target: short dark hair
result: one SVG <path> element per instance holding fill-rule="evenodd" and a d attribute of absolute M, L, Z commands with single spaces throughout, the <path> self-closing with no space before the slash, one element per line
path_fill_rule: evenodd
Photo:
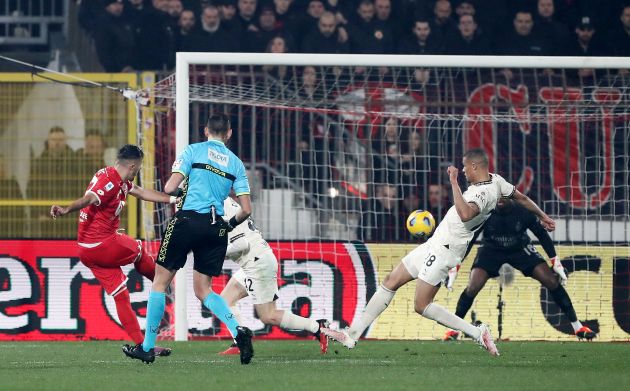
<path fill-rule="evenodd" d="M 143 151 L 137 146 L 132 144 L 126 144 L 120 148 L 117 154 L 117 160 L 138 160 L 143 159 L 144 155 Z"/>
<path fill-rule="evenodd" d="M 224 114 L 220 113 L 214 113 L 209 116 L 206 125 L 210 133 L 217 135 L 225 135 L 230 128 L 230 121 L 228 116 Z"/>
<path fill-rule="evenodd" d="M 463 157 L 469 159 L 474 160 L 478 162 L 487 167 L 489 164 L 489 159 L 487 154 L 484 149 L 480 148 L 476 148 L 468 150 L 464 153 Z"/>
<path fill-rule="evenodd" d="M 55 127 L 51 127 L 49 131 L 49 134 L 58 133 L 64 133 L 65 135 L 65 129 L 59 126 L 53 126 Z"/>

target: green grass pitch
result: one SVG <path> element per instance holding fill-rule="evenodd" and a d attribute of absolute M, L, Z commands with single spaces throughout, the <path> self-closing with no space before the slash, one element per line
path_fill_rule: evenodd
<path fill-rule="evenodd" d="M 596 343 L 500 342 L 501 357 L 492 357 L 470 341 L 446 343 L 434 341 L 361 341 L 352 352 L 331 342 L 329 354 L 321 355 L 315 341 L 260 341 L 255 341 L 255 357 L 249 366 L 240 365 L 237 356 L 221 356 L 216 354 L 229 344 L 225 341 L 163 342 L 174 350 L 170 357 L 158 358 L 154 364 L 149 365 L 124 357 L 119 342 L 28 342 L 0 343 L 0 390 L 111 390 L 120 391 L 141 390 L 247 390 L 288 390 L 440 390 L 630 390 L 630 373 L 629 369 L 630 344 Z"/>

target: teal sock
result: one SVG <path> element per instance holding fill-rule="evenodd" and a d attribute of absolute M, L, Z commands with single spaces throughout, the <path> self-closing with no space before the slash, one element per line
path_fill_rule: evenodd
<path fill-rule="evenodd" d="M 233 337 L 236 337 L 237 333 L 237 328 L 239 324 L 234 315 L 231 311 L 226 302 L 222 297 L 213 292 L 211 292 L 203 301 L 204 306 L 210 310 L 218 319 L 225 323 Z"/>
<path fill-rule="evenodd" d="M 143 344 L 143 350 L 147 353 L 150 349 L 154 348 L 158 333 L 160 323 L 164 313 L 165 307 L 165 292 L 159 292 L 151 291 L 148 300 L 145 336 Z"/>

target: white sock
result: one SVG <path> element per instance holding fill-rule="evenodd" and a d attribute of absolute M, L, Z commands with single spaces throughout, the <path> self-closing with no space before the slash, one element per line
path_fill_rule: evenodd
<path fill-rule="evenodd" d="M 375 294 L 371 297 L 362 314 L 360 319 L 352 324 L 349 330 L 350 337 L 354 339 L 359 339 L 362 334 L 387 307 L 392 300 L 396 292 L 388 289 L 381 285 L 380 285 Z"/>
<path fill-rule="evenodd" d="M 422 316 L 435 321 L 452 329 L 460 330 L 477 341 L 480 335 L 480 329 L 465 321 L 438 304 L 434 303 L 430 303 L 423 312 Z"/>
<path fill-rule="evenodd" d="M 574 331 L 575 332 L 576 332 L 581 328 L 583 327 L 582 323 L 578 320 L 574 322 L 571 322 L 571 326 L 573 327 Z"/>
<path fill-rule="evenodd" d="M 240 326 L 243 326 L 243 320 L 241 315 L 237 308 L 237 306 L 233 306 L 229 308 L 232 312 L 234 316 L 234 317 Z"/>
<path fill-rule="evenodd" d="M 280 324 L 280 327 L 284 329 L 297 330 L 305 330 L 314 333 L 319 330 L 319 325 L 317 321 L 310 319 L 301 317 L 294 314 L 291 311 L 285 310 Z"/>

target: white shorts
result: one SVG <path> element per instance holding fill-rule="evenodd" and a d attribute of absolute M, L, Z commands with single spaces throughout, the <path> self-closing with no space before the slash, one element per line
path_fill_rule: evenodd
<path fill-rule="evenodd" d="M 412 277 L 421 279 L 431 285 L 436 286 L 444 281 L 448 275 L 448 271 L 459 263 L 457 257 L 444 247 L 438 245 L 435 247 L 427 242 L 417 247 L 402 259 L 403 264 Z"/>
<path fill-rule="evenodd" d="M 245 267 L 238 270 L 232 277 L 237 282 L 244 287 L 247 293 L 252 299 L 254 304 L 263 304 L 273 302 L 277 297 L 278 290 L 277 279 L 278 262 L 273 252 L 269 250 L 263 253 L 253 261 L 248 262 Z"/>

